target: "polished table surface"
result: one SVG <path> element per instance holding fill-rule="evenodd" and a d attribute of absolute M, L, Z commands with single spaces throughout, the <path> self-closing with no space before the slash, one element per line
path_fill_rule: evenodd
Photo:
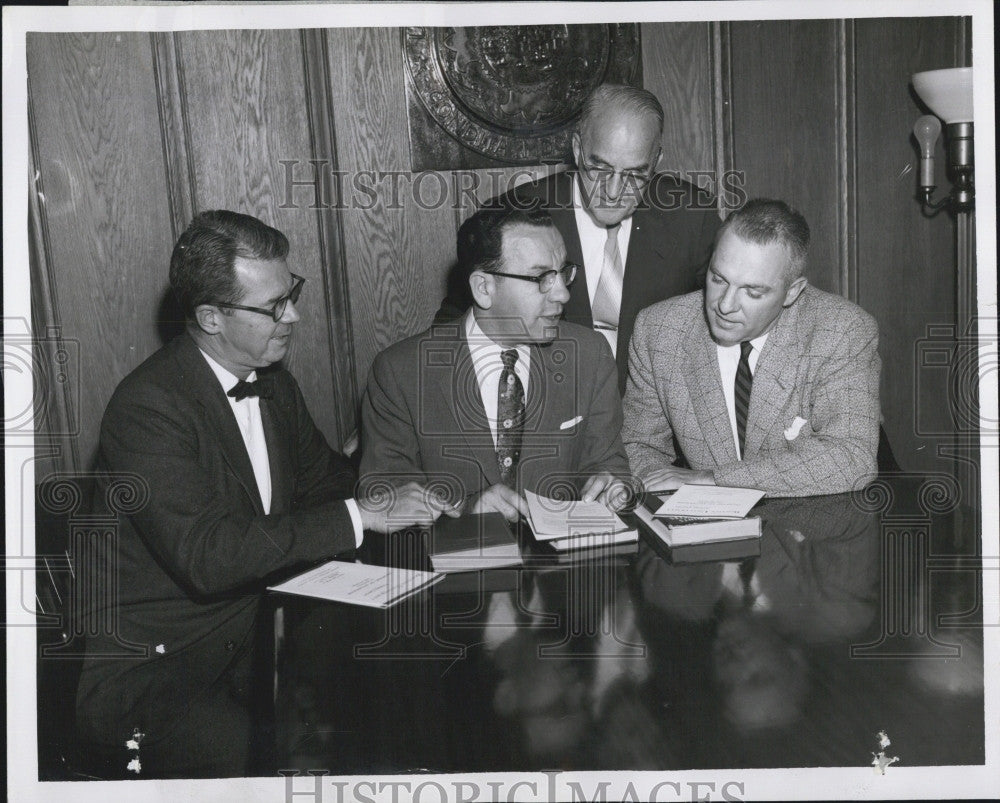
<path fill-rule="evenodd" d="M 976 517 L 955 502 L 958 489 L 948 477 L 883 476 L 861 493 L 803 499 L 768 499 L 754 509 L 764 522 L 759 556 L 748 561 L 675 564 L 640 538 L 638 546 L 590 555 L 527 555 L 525 566 L 450 575 L 431 589 L 386 611 L 273 595 L 283 608 L 286 637 L 278 660 L 277 719 L 279 766 L 340 774 L 562 770 L 656 770 L 869 765 L 879 748 L 880 730 L 892 740 L 884 754 L 906 766 L 981 764 L 984 760 L 982 613 L 982 578 Z M 404 535 L 388 540 L 368 537 L 364 560 L 423 566 L 417 540 Z"/>

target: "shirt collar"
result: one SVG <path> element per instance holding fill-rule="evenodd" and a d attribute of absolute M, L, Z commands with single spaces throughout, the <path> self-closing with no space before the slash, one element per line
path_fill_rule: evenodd
<path fill-rule="evenodd" d="M 467 341 L 471 350 L 477 353 L 485 352 L 499 362 L 501 353 L 508 350 L 495 342 L 483 332 L 476 319 L 473 306 L 467 311 L 465 320 L 464 329 Z M 530 360 L 530 347 L 525 344 L 519 344 L 515 347 L 519 355 L 518 365 L 528 367 Z"/>
<path fill-rule="evenodd" d="M 199 347 L 199 350 L 216 376 L 226 394 L 240 381 L 238 377 L 233 374 L 217 362 L 207 353 Z M 245 381 L 252 382 L 256 380 L 256 371 L 254 370 L 249 375 Z"/>

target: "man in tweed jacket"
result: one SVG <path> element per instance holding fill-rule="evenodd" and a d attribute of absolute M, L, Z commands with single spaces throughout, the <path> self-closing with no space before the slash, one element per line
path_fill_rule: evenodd
<path fill-rule="evenodd" d="M 803 272 L 810 231 L 803 217 L 782 202 L 756 198 L 729 217 L 721 229 L 703 290 L 657 303 L 639 313 L 630 346 L 628 386 L 624 402 L 623 440 L 634 472 L 649 490 L 668 490 L 690 482 L 758 488 L 775 497 L 841 493 L 864 484 L 875 475 L 880 414 L 878 336 L 875 320 L 853 303 L 808 286 Z M 742 422 L 736 409 L 750 392 Z M 749 385 L 738 385 L 749 367 Z"/>

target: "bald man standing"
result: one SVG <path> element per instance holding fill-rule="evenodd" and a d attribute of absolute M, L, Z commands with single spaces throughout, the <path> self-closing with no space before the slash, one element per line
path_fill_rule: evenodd
<path fill-rule="evenodd" d="M 575 168 L 516 188 L 490 203 L 539 206 L 550 214 L 565 243 L 569 261 L 582 266 L 564 310 L 564 319 L 597 330 L 607 339 L 616 358 L 620 392 L 624 392 L 629 341 L 637 312 L 649 304 L 700 288 L 720 219 L 708 196 L 690 184 L 666 173 L 659 173 L 664 115 L 662 106 L 651 92 L 626 85 L 602 84 L 585 103 L 572 143 Z M 436 320 L 440 322 L 456 317 L 468 307 L 469 300 L 456 290 L 445 301 Z"/>

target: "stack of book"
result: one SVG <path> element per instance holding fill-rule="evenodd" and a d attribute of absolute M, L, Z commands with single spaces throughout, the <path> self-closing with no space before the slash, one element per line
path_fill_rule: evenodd
<path fill-rule="evenodd" d="M 558 551 L 596 548 L 636 542 L 638 538 L 638 531 L 630 527 L 616 514 L 600 502 L 565 501 L 546 498 L 526 490 L 525 495 L 528 508 L 528 522 L 537 541 L 543 542 Z"/>
<path fill-rule="evenodd" d="M 666 556 L 674 563 L 740 559 L 760 554 L 761 519 L 747 515 L 764 494 L 759 490 L 710 486 L 685 485 L 670 495 L 646 494 L 635 512 L 647 541 L 658 551 L 666 551 Z"/>

